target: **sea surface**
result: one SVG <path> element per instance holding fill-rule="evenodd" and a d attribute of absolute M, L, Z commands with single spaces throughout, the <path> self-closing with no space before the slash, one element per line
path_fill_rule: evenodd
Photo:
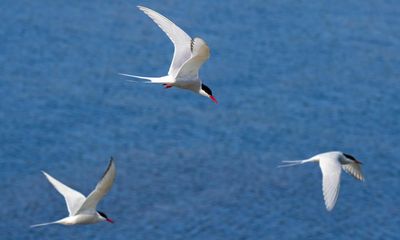
<path fill-rule="evenodd" d="M 400 239 L 400 1 L 343 0 L 335 1 L 242 0 L 220 1 L 126 1 L 0 0 L 0 239 L 90 239 L 181 240 L 338 239 Z M 211 50 L 211 58 L 203 66 L 200 73 L 202 79 L 212 90 L 219 104 L 187 91 L 155 85 L 127 82 L 118 72 L 149 76 L 161 76 L 167 73 L 174 47 L 166 36 L 136 5 L 144 5 L 164 14 L 193 37 L 199 36 L 206 40 Z M 116 222 L 70 227 L 55 225 L 31 229 L 30 224 L 52 221 L 68 216 L 63 198 L 48 182 L 40 170 L 45 171 L 76 190 L 88 195 L 105 171 L 111 155 L 116 159 L 117 175 L 114 186 L 97 207 Z M 290 168 L 276 168 L 282 160 L 304 159 L 319 153 L 337 149 L 353 155 L 362 162 L 366 181 L 360 182 L 343 173 L 338 203 L 332 212 L 327 212 L 324 206 L 321 185 L 321 173 L 317 163 Z"/>

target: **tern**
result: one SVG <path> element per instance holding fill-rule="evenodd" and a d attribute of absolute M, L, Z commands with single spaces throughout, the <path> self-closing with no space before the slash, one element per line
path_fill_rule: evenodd
<path fill-rule="evenodd" d="M 281 161 L 286 164 L 277 167 L 288 167 L 305 163 L 312 162 L 319 162 L 323 177 L 322 182 L 322 186 L 325 204 L 327 210 L 330 211 L 334 208 L 337 200 L 340 186 L 340 177 L 342 169 L 349 174 L 358 180 L 364 181 L 364 177 L 361 171 L 361 162 L 349 154 L 344 153 L 339 151 L 333 151 L 316 155 L 308 159 L 303 160 L 287 161 Z"/>
<path fill-rule="evenodd" d="M 198 37 L 192 38 L 180 28 L 171 21 L 162 15 L 148 8 L 139 5 L 138 8 L 151 18 L 166 34 L 174 44 L 174 54 L 168 73 L 168 75 L 160 77 L 146 77 L 127 74 L 123 73 L 118 73 L 121 75 L 145 80 L 149 83 L 163 84 L 165 88 L 175 87 L 192 91 L 206 97 L 210 98 L 213 102 L 217 103 L 217 101 L 213 95 L 211 89 L 203 83 L 199 76 L 199 70 L 203 63 L 209 58 L 210 54 L 209 48 L 204 40 Z"/>
<path fill-rule="evenodd" d="M 87 198 L 79 192 L 65 185 L 48 174 L 46 172 L 42 171 L 48 180 L 65 199 L 69 214 L 69 216 L 59 220 L 53 222 L 43 223 L 30 226 L 35 227 L 47 225 L 52 224 L 73 225 L 80 224 L 91 224 L 100 222 L 105 221 L 112 223 L 114 222 L 104 213 L 96 210 L 96 207 L 99 202 L 107 193 L 110 189 L 113 184 L 115 177 L 116 173 L 115 164 L 112 157 L 108 166 L 103 176 L 96 186 L 94 190 L 89 194 Z"/>

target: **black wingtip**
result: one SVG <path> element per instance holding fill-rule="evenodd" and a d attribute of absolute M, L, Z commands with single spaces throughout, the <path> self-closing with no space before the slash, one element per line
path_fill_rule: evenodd
<path fill-rule="evenodd" d="M 106 175 L 109 170 L 114 163 L 115 159 L 114 161 L 113 155 L 112 157 L 111 155 L 109 163 L 105 171 L 102 176 L 102 178 Z"/>
<path fill-rule="evenodd" d="M 106 170 L 106 173 L 110 168 L 113 163 L 114 165 L 115 160 L 113 156 L 111 156 L 110 159 L 109 164 Z"/>

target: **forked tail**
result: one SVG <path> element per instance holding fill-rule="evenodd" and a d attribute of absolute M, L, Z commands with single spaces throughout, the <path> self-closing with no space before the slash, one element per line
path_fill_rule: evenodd
<path fill-rule="evenodd" d="M 289 167 L 304 164 L 302 163 L 312 162 L 319 161 L 315 159 L 306 159 L 304 160 L 293 160 L 287 161 L 289 160 L 283 161 L 282 162 L 283 164 L 276 166 L 279 168 L 285 167 Z"/>
<path fill-rule="evenodd" d="M 29 227 L 33 228 L 42 226 L 54 224 L 58 223 L 58 221 L 56 221 L 52 222 L 44 223 L 32 225 Z"/>
<path fill-rule="evenodd" d="M 119 73 L 119 75 L 125 76 L 128 77 L 140 79 L 144 80 L 145 83 L 157 83 L 164 84 L 173 83 L 173 81 L 170 76 L 156 77 L 148 77 L 132 75 L 123 73 Z M 140 81 L 129 80 L 127 81 L 134 82 L 138 82 Z M 141 82 L 143 82 L 142 80 Z"/>

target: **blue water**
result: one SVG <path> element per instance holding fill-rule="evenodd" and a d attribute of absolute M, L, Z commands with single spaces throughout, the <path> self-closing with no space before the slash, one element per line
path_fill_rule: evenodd
<path fill-rule="evenodd" d="M 265 1 L 261 0 L 203 1 L 56 1 L 0 0 L 0 31 L 0 239 L 292 239 L 398 239 L 400 222 L 400 147 L 400 5 L 398 1 Z M 217 106 L 208 99 L 189 92 L 152 85 L 128 83 L 116 73 L 121 72 L 143 75 L 161 76 L 167 72 L 173 49 L 167 37 L 152 21 L 135 7 L 140 3 L 166 15 L 193 36 L 202 36 L 210 46 L 213 55 L 201 70 L 201 76 L 220 102 Z M 110 155 L 116 159 L 117 175 L 114 187 L 97 207 L 117 222 L 74 227 L 54 226 L 30 229 L 28 225 L 60 219 L 68 214 L 63 200 L 39 171 L 45 170 L 66 184 L 86 194 L 91 191 L 107 166 Z M 362 161 L 366 182 L 362 183 L 343 173 L 341 192 L 335 209 L 331 212 L 325 211 L 321 189 L 321 174 L 317 165 L 311 164 L 289 169 L 276 169 L 281 160 L 305 158 L 329 150 L 340 150 L 351 154 Z"/>

